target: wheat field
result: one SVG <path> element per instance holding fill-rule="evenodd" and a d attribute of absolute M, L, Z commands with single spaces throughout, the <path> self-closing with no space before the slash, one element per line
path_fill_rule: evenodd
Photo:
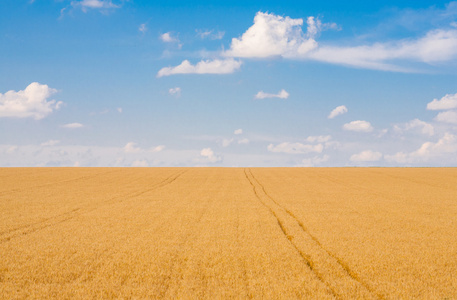
<path fill-rule="evenodd" d="M 452 168 L 27 168 L 2 168 L 0 172 L 0 299 L 47 298 L 89 298 L 216 299 L 224 298 L 304 299 L 457 299 L 457 169 Z"/>

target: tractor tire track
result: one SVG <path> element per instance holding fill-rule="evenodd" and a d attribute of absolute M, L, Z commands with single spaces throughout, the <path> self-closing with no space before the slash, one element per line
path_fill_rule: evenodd
<path fill-rule="evenodd" d="M 250 182 L 257 197 L 272 213 L 276 218 L 281 229 L 290 242 L 304 259 L 309 267 L 322 282 L 326 284 L 336 298 L 359 298 L 386 299 L 383 295 L 378 293 L 365 282 L 361 278 L 358 274 L 351 269 L 347 263 L 325 248 L 315 236 L 311 234 L 304 224 L 289 210 L 280 204 L 266 192 L 265 188 L 253 174 L 251 168 L 244 172 L 246 177 Z M 293 233 L 297 234 L 294 237 Z"/>
<path fill-rule="evenodd" d="M 152 191 L 163 187 L 172 183 L 176 180 L 188 170 L 183 171 L 172 175 L 163 180 L 149 188 L 143 191 L 139 192 L 130 193 L 126 195 L 118 196 L 109 199 L 104 202 L 98 204 L 96 207 L 83 209 L 79 208 L 74 209 L 70 211 L 48 219 L 42 221 L 27 225 L 22 226 L 18 228 L 11 230 L 6 233 L 1 235 L 0 244 L 7 242 L 15 238 L 30 234 L 61 223 L 68 221 L 77 217 L 85 213 L 89 213 L 100 208 L 113 203 L 113 200 L 123 198 L 122 200 L 114 203 L 120 203 L 127 200 L 127 199 L 131 199 Z"/>

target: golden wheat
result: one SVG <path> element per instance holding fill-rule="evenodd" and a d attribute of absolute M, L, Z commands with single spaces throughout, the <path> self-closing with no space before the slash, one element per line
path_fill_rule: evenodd
<path fill-rule="evenodd" d="M 440 299 L 457 298 L 457 168 L 408 169 L 398 168 L 84 168 L 16 168 L 0 170 L 0 299 L 38 298 L 239 298 L 394 299 L 409 298 Z"/>

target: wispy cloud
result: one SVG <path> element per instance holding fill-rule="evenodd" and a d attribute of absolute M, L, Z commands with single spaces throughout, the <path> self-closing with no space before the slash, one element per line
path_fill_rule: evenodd
<path fill-rule="evenodd" d="M 84 127 L 84 125 L 80 123 L 76 123 L 77 122 L 73 123 L 70 123 L 62 125 L 63 128 L 74 129 L 80 128 Z"/>
<path fill-rule="evenodd" d="M 181 89 L 180 87 L 176 87 L 174 88 L 170 88 L 169 91 L 168 91 L 171 96 L 174 96 L 178 98 L 181 96 Z"/>
<path fill-rule="evenodd" d="M 160 37 L 161 40 L 166 43 L 172 43 L 179 42 L 179 39 L 176 37 L 174 35 L 173 37 L 171 32 L 168 32 L 161 34 Z"/>
<path fill-rule="evenodd" d="M 383 157 L 382 153 L 374 151 L 369 150 L 365 150 L 357 154 L 355 154 L 350 157 L 350 161 L 355 162 L 371 162 L 378 161 Z"/>
<path fill-rule="evenodd" d="M 260 91 L 255 95 L 255 99 L 259 99 L 272 98 L 286 99 L 289 97 L 289 93 L 283 89 L 276 94 L 266 93 L 262 91 Z"/>
<path fill-rule="evenodd" d="M 361 120 L 357 120 L 349 123 L 344 124 L 343 127 L 344 130 L 360 132 L 372 132 L 373 130 L 373 128 L 370 122 L 365 121 Z"/>
<path fill-rule="evenodd" d="M 273 152 L 279 153 L 296 154 L 300 154 L 309 153 L 313 152 L 320 153 L 323 151 L 324 147 L 322 144 L 313 145 L 298 143 L 293 143 L 285 142 L 277 145 L 271 144 L 267 147 L 268 151 Z"/>
<path fill-rule="evenodd" d="M 207 30 L 203 30 L 197 29 L 196 32 L 198 37 L 199 37 L 202 39 L 219 40 L 223 38 L 225 34 L 225 32 L 223 31 Z"/>
<path fill-rule="evenodd" d="M 328 116 L 328 119 L 332 119 L 339 115 L 341 115 L 347 113 L 348 111 L 347 107 L 343 105 L 341 105 L 332 110 Z"/>

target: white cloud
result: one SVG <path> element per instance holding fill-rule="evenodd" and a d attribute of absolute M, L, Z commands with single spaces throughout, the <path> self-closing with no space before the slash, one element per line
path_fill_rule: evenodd
<path fill-rule="evenodd" d="M 447 30 L 443 29 L 431 30 L 424 36 L 418 39 L 407 39 L 389 42 L 380 43 L 380 42 L 369 45 L 347 47 L 339 46 L 323 46 L 310 53 L 309 58 L 320 61 L 351 66 L 373 69 L 392 71 L 411 72 L 413 70 L 391 63 L 395 60 L 400 60 L 420 62 L 430 64 L 440 63 L 452 60 L 457 57 L 457 30 L 453 29 Z"/>
<path fill-rule="evenodd" d="M 147 25 L 148 24 L 144 23 L 140 25 L 138 29 L 140 32 L 144 33 L 148 30 Z"/>
<path fill-rule="evenodd" d="M 369 150 L 365 150 L 367 151 L 363 151 L 357 154 L 352 155 L 350 158 L 351 161 L 356 162 L 368 162 L 379 161 L 382 157 L 382 153 L 378 152 L 376 152 Z"/>
<path fill-rule="evenodd" d="M 73 1 L 71 2 L 71 6 L 76 7 L 80 7 L 83 12 L 87 12 L 87 9 L 110 9 L 119 8 L 120 6 L 121 5 L 116 5 L 110 0 L 82 0 L 80 1 Z"/>
<path fill-rule="evenodd" d="M 457 108 L 457 93 L 455 94 L 447 94 L 439 100 L 435 99 L 427 104 L 427 109 L 430 110 L 445 110 Z"/>
<path fill-rule="evenodd" d="M 167 67 L 163 68 L 158 72 L 157 77 L 168 76 L 176 74 L 227 74 L 232 73 L 239 69 L 242 63 L 243 62 L 232 59 L 227 59 L 223 60 L 217 59 L 212 60 L 203 60 L 199 62 L 196 65 L 192 65 L 188 60 L 184 60 L 181 64 L 175 67 Z"/>
<path fill-rule="evenodd" d="M 403 152 L 399 152 L 393 155 L 385 155 L 385 159 L 390 162 L 403 163 L 423 163 L 432 160 L 439 164 L 444 164 L 448 163 L 453 160 L 457 157 L 457 136 L 450 133 L 445 133 L 443 137 L 439 139 L 436 143 L 430 142 L 426 142 L 422 144 L 420 148 L 415 151 L 408 153 Z"/>
<path fill-rule="evenodd" d="M 360 132 L 369 132 L 373 131 L 373 127 L 372 126 L 369 122 L 360 120 L 356 120 L 349 123 L 344 124 L 343 127 L 344 130 Z"/>
<path fill-rule="evenodd" d="M 198 30 L 197 28 L 196 32 L 198 37 L 199 36 L 202 40 L 203 39 L 220 40 L 221 39 L 224 37 L 225 33 L 224 31 L 204 30 Z"/>
<path fill-rule="evenodd" d="M 120 107 L 118 107 L 117 110 L 120 114 L 121 113 L 123 112 L 123 109 Z"/>
<path fill-rule="evenodd" d="M 332 119 L 337 116 L 340 115 L 344 114 L 348 112 L 348 110 L 345 105 L 341 105 L 332 110 L 328 116 L 329 119 Z"/>
<path fill-rule="evenodd" d="M 55 100 L 48 100 L 53 94 L 57 93 L 57 90 L 36 82 L 33 82 L 23 90 L 17 91 L 10 90 L 4 94 L 0 94 L 0 117 L 11 117 L 24 118 L 31 117 L 37 120 L 42 119 L 51 114 L 54 110 L 58 110 L 63 103 L 60 101 L 56 102 Z"/>
<path fill-rule="evenodd" d="M 289 97 L 289 93 L 283 89 L 277 94 L 274 94 L 266 93 L 262 91 L 260 91 L 255 95 L 255 99 L 275 98 L 286 99 Z"/>
<path fill-rule="evenodd" d="M 398 132 L 408 131 L 416 129 L 419 129 L 422 134 L 431 136 L 434 135 L 434 126 L 426 122 L 422 121 L 418 119 L 414 119 L 407 123 L 400 125 L 396 125 L 394 126 L 394 130 Z"/>
<path fill-rule="evenodd" d="M 457 111 L 447 111 L 443 112 L 440 112 L 435 118 L 436 121 L 448 123 L 455 124 L 457 124 Z"/>
<path fill-rule="evenodd" d="M 249 144 L 250 140 L 246 138 L 238 140 L 238 144 Z"/>
<path fill-rule="evenodd" d="M 137 147 L 137 144 L 133 142 L 128 142 L 124 147 L 123 149 L 125 153 L 138 153 L 142 151 L 143 150 L 139 147 Z"/>
<path fill-rule="evenodd" d="M 321 156 L 323 157 L 316 156 L 312 158 L 303 159 L 301 164 L 299 165 L 302 167 L 313 167 L 329 160 L 330 157 L 327 155 Z"/>
<path fill-rule="evenodd" d="M 239 135 L 243 134 L 243 130 L 241 128 L 234 131 L 235 136 L 236 135 Z"/>
<path fill-rule="evenodd" d="M 234 140 L 235 139 L 223 139 L 222 142 L 222 146 L 224 147 L 228 147 Z"/>
<path fill-rule="evenodd" d="M 267 149 L 271 152 L 281 153 L 294 154 L 301 154 L 314 152 L 319 153 L 323 152 L 323 148 L 324 148 L 322 144 L 313 145 L 298 143 L 291 143 L 286 142 L 276 145 L 276 146 L 272 144 L 268 145 Z"/>
<path fill-rule="evenodd" d="M 319 143 L 323 143 L 327 142 L 331 140 L 331 136 L 329 135 L 325 135 L 327 136 L 308 136 L 305 140 L 305 141 L 313 143 L 315 142 Z"/>
<path fill-rule="evenodd" d="M 84 125 L 80 123 L 70 123 L 62 125 L 63 128 L 73 129 L 80 128 L 84 127 Z"/>
<path fill-rule="evenodd" d="M 12 154 L 14 153 L 18 150 L 18 146 L 14 145 L 11 145 L 7 147 L 5 151 L 6 154 Z"/>
<path fill-rule="evenodd" d="M 170 88 L 169 90 L 169 94 L 176 97 L 180 97 L 181 95 L 181 89 L 180 87 L 176 87 L 174 88 Z"/>
<path fill-rule="evenodd" d="M 148 167 L 149 165 L 147 161 L 145 160 L 137 160 L 133 161 L 131 166 L 134 167 Z"/>
<path fill-rule="evenodd" d="M 160 39 L 164 42 L 168 43 L 179 42 L 179 39 L 175 37 L 172 36 L 170 32 L 166 32 L 166 33 L 160 35 Z"/>
<path fill-rule="evenodd" d="M 205 148 L 201 150 L 200 155 L 208 159 L 209 161 L 209 162 L 213 163 L 221 161 L 223 159 L 219 156 L 215 155 L 212 149 L 210 148 Z"/>
<path fill-rule="evenodd" d="M 60 141 L 58 140 L 49 140 L 40 144 L 42 145 L 40 146 L 54 146 L 60 143 Z"/>
<path fill-rule="evenodd" d="M 249 57 L 264 58 L 274 56 L 280 56 L 288 58 L 300 56 L 303 56 L 318 46 L 315 38 L 322 28 L 321 21 L 310 16 L 307 20 L 308 29 L 306 34 L 302 31 L 303 19 L 293 19 L 289 17 L 284 17 L 273 14 L 258 12 L 254 19 L 254 24 L 239 38 L 233 38 L 229 49 L 223 55 L 235 57 Z"/>
<path fill-rule="evenodd" d="M 151 151 L 155 153 L 160 152 L 165 149 L 165 146 L 163 145 L 159 145 L 157 146 L 152 148 Z"/>

